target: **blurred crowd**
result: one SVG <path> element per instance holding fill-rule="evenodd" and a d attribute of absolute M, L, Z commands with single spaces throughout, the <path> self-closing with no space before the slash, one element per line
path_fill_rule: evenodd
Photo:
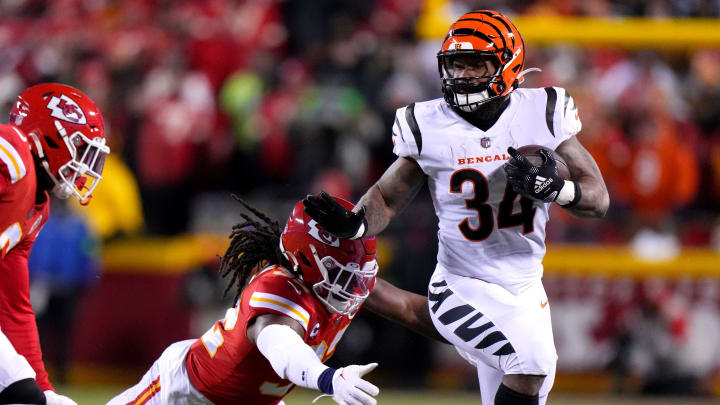
<path fill-rule="evenodd" d="M 355 202 L 394 159 L 390 134 L 395 109 L 413 102 L 442 96 L 435 55 L 441 39 L 423 40 L 416 33 L 430 4 L 447 12 L 448 23 L 471 8 L 492 8 L 514 15 L 640 16 L 720 18 L 720 2 L 709 0 L 549 0 L 545 1 L 345 0 L 9 0 L 0 3 L 0 116 L 4 116 L 23 87 L 46 81 L 60 81 L 83 89 L 103 110 L 112 151 L 91 209 L 92 232 L 102 241 L 129 235 L 174 235 L 201 230 L 228 232 L 231 223 L 223 208 L 231 205 L 230 192 L 265 203 L 262 207 L 282 221 L 292 204 L 310 192 L 324 190 Z M 527 76 L 524 87 L 563 86 L 574 97 L 584 126 L 578 138 L 592 152 L 608 184 L 612 202 L 607 221 L 580 221 L 554 207 L 548 233 L 550 242 L 629 243 L 641 255 L 673 254 L 679 246 L 720 246 L 720 49 L 644 50 L 576 47 L 570 44 L 537 47 L 528 42 L 526 66 L 543 69 Z M 402 287 L 424 293 L 436 251 L 436 225 L 429 196 L 423 192 L 385 232 L 383 259 L 390 279 Z M 391 342 L 399 341 L 409 350 L 430 352 L 429 343 L 410 338 L 404 331 L 357 326 L 352 334 L 376 332 L 375 338 L 388 343 L 386 356 L 407 356 Z M 595 335 L 608 346 L 624 351 L 622 326 L 644 319 L 649 325 L 664 311 L 649 304 L 625 319 L 606 319 L 613 337 Z M 424 374 L 434 360 L 411 355 L 415 364 L 405 368 Z M 601 357 L 620 374 L 631 366 L 612 362 L 609 348 Z M 643 336 L 626 337 L 642 349 Z M 371 349 L 348 345 L 354 355 Z M 358 325 L 382 322 L 361 317 Z M 586 354 L 587 344 L 574 353 Z"/>
<path fill-rule="evenodd" d="M 7 111 L 17 93 L 26 86 L 50 79 L 72 84 L 87 92 L 103 110 L 112 142 L 114 165 L 130 169 L 121 175 L 132 180 L 105 182 L 103 188 L 124 188 L 112 197 L 143 209 L 124 222 L 102 223 L 103 237 L 139 229 L 150 234 L 171 235 L 192 230 L 198 198 L 226 190 L 292 200 L 322 188 L 353 200 L 393 161 L 389 133 L 395 109 L 414 101 L 440 96 L 435 54 L 439 40 L 418 40 L 419 18 L 433 1 L 376 0 L 372 1 L 230 0 L 188 1 L 136 0 L 12 0 L 0 4 L 0 112 Z M 662 50 L 629 51 L 599 48 L 579 48 L 568 45 L 538 48 L 528 43 L 526 66 L 542 67 L 542 73 L 529 75 L 525 86 L 564 86 L 575 97 L 584 124 L 580 139 L 594 155 L 608 182 L 613 202 L 609 220 L 598 223 L 592 232 L 563 214 L 550 234 L 552 240 L 627 242 L 641 229 L 676 234 L 682 244 L 710 245 L 720 201 L 720 50 L 689 48 L 665 54 Z M 525 1 L 442 1 L 450 19 L 473 7 L 497 8 L 515 15 L 667 16 L 718 17 L 720 5 L 712 1 Z M 120 170 L 106 171 L 110 179 Z"/>
<path fill-rule="evenodd" d="M 711 393 L 720 371 L 720 282 L 716 277 L 695 279 L 684 277 L 670 280 L 652 276 L 639 282 L 629 277 L 596 277 L 578 276 L 560 277 L 545 277 L 544 283 L 552 300 L 553 328 L 559 359 L 557 368 L 563 372 L 586 372 L 590 370 L 606 370 L 612 377 L 611 388 L 617 392 L 638 392 L 655 395 L 694 395 Z"/>

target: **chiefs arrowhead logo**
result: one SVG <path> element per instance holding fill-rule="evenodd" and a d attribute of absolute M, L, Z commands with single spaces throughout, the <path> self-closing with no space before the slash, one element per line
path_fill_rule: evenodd
<path fill-rule="evenodd" d="M 51 112 L 51 116 L 55 118 L 77 124 L 83 125 L 87 123 L 86 118 L 83 112 L 76 102 L 67 96 L 63 94 L 59 97 L 55 96 L 51 97 L 50 101 L 48 102 L 47 107 Z"/>
<path fill-rule="evenodd" d="M 310 235 L 315 239 L 324 244 L 334 247 L 340 247 L 340 241 L 338 237 L 329 232 L 325 230 L 314 220 L 310 219 L 307 224 L 309 227 L 308 234 Z"/>

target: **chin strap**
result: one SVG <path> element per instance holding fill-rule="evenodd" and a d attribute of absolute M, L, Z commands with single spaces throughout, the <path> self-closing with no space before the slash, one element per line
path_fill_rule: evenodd
<path fill-rule="evenodd" d="M 64 185 L 60 183 L 57 179 L 52 173 L 50 169 L 49 164 L 47 157 L 44 153 L 42 146 L 37 138 L 37 135 L 32 131 L 29 135 L 33 141 L 38 159 L 40 159 L 41 164 L 45 170 L 52 182 L 54 186 L 51 190 L 54 195 L 60 199 L 64 199 L 69 198 L 70 194 L 65 195 L 66 191 L 62 189 Z"/>
<path fill-rule="evenodd" d="M 93 195 L 87 195 L 86 198 L 83 199 L 79 202 L 81 206 L 86 206 L 91 202 L 92 196 Z"/>
<path fill-rule="evenodd" d="M 30 132 L 30 134 L 29 134 L 35 145 L 38 156 L 41 159 L 46 160 L 42 146 L 36 136 L 35 132 Z"/>
<path fill-rule="evenodd" d="M 54 185 L 52 189 L 53 194 L 58 198 L 63 199 L 67 199 L 72 194 L 68 189 L 67 191 L 67 186 L 63 183 L 59 182 L 55 176 L 52 173 L 50 169 L 49 164 L 46 158 L 42 158 L 42 165 L 45 169 L 49 177 L 52 181 Z"/>

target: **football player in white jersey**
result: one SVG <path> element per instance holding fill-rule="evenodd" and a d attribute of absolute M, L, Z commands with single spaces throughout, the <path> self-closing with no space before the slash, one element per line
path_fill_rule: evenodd
<path fill-rule="evenodd" d="M 437 56 L 444 98 L 420 102 L 398 109 L 392 131 L 393 151 L 398 157 L 350 212 L 323 193 L 304 199 L 306 212 L 328 231 L 340 237 L 361 238 L 381 232 L 427 181 L 439 223 L 438 263 L 429 285 L 430 314 L 437 329 L 467 359 L 477 367 L 483 405 L 544 405 L 554 379 L 557 356 L 553 341 L 548 300 L 542 284 L 545 231 L 549 205 L 556 202 L 576 216 L 602 218 L 609 207 L 609 197 L 601 173 L 592 157 L 576 138 L 581 126 L 575 102 L 563 88 L 553 87 L 529 89 L 517 88 L 523 80 L 525 51 L 521 35 L 507 17 L 489 9 L 466 13 L 452 25 Z M 564 180 L 557 172 L 556 162 L 550 153 L 543 153 L 543 164 L 534 166 L 515 150 L 523 145 L 539 145 L 555 151 L 567 162 L 572 180 Z"/>

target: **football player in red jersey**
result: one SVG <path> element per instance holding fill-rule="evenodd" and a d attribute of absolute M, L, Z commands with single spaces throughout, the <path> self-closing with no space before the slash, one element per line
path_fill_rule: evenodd
<path fill-rule="evenodd" d="M 28 256 L 36 236 L 49 216 L 49 190 L 58 198 L 77 197 L 83 205 L 89 202 L 93 190 L 100 180 L 105 157 L 109 150 L 105 143 L 103 119 L 100 112 L 91 99 L 75 88 L 57 83 L 48 83 L 30 87 L 19 95 L 10 115 L 9 124 L 0 124 L 0 404 L 76 404 L 70 399 L 55 393 L 44 368 L 34 313 L 29 299 Z"/>
<path fill-rule="evenodd" d="M 424 334 L 442 340 L 432 327 L 426 297 L 401 290 L 377 278 L 376 242 L 374 237 L 352 240 L 341 240 L 324 230 L 304 212 L 301 201 L 297 203 L 284 228 L 261 213 L 239 200 L 259 221 L 243 214 L 244 222 L 233 226 L 231 243 L 222 260 L 220 270 L 224 276 L 231 276 L 230 288 L 237 285 L 236 305 L 227 311 L 224 319 L 217 322 L 200 339 L 177 342 L 167 348 L 138 384 L 112 399 L 108 405 L 183 404 L 283 404 L 282 398 L 297 385 L 321 391 L 340 404 L 361 405 L 376 404 L 377 387 L 362 378 L 378 364 L 354 365 L 333 369 L 323 364 L 334 352 L 342 336 L 364 302 L 375 312 Z M 352 210 L 352 204 L 336 198 L 340 204 Z"/>

